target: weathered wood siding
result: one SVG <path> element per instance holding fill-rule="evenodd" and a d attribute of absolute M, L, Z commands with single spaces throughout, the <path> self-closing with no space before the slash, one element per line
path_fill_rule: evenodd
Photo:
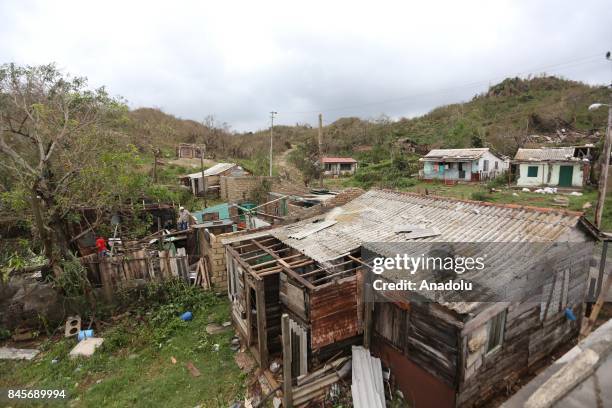
<path fill-rule="evenodd" d="M 435 305 L 427 303 L 413 303 L 404 306 L 399 304 L 388 302 L 380 302 L 375 304 L 373 315 L 373 323 L 374 341 L 379 336 L 401 352 L 404 357 L 412 361 L 426 371 L 450 386 L 455 386 L 457 379 L 458 339 L 459 335 L 457 326 L 450 323 L 453 318 L 449 313 L 446 320 L 438 315 L 445 312 L 438 310 L 434 313 L 433 309 Z"/>
<path fill-rule="evenodd" d="M 488 322 L 474 329 L 461 340 L 463 357 L 461 380 L 458 392 L 457 405 L 463 407 L 483 406 L 496 393 L 503 392 L 514 383 L 535 364 L 541 361 L 562 345 L 570 343 L 577 338 L 583 313 L 583 302 L 587 287 L 589 260 L 585 255 L 586 252 L 575 259 L 574 254 L 570 254 L 556 263 L 551 274 L 542 286 L 534 286 L 532 301 L 511 304 L 507 307 L 503 341 L 500 348 L 487 354 L 486 347 L 488 336 Z M 570 308 L 578 319 L 572 322 L 565 317 L 565 308 Z"/>

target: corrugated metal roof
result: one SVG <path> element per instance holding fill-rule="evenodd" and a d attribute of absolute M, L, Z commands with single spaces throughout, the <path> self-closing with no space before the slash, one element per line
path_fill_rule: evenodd
<path fill-rule="evenodd" d="M 321 160 L 322 163 L 354 163 L 358 162 L 356 160 L 352 158 L 342 157 L 323 157 Z"/>
<path fill-rule="evenodd" d="M 529 243 L 549 243 L 566 240 L 571 230 L 577 226 L 581 213 L 557 209 L 552 209 L 471 201 L 382 190 L 370 190 L 342 207 L 336 208 L 327 214 L 263 232 L 273 236 L 322 264 L 358 249 L 367 243 L 376 243 L 435 242 L 518 243 L 512 249 L 523 254 L 529 253 Z M 395 225 L 407 223 L 418 224 L 423 228 L 435 228 L 439 235 L 421 238 L 407 239 L 410 233 L 396 233 Z M 439 303 L 459 313 L 468 313 L 479 306 L 479 302 L 467 302 L 448 299 Z M 313 233 L 312 227 L 323 220 L 337 222 Z M 237 241 L 261 236 L 261 233 L 241 236 Z M 299 240 L 292 237 L 302 232 L 310 232 Z M 513 279 L 510 275 L 501 274 L 496 279 Z M 543 251 L 542 246 L 532 245 L 534 251 Z M 385 248 L 393 253 L 394 246 L 390 245 Z M 405 249 L 398 246 L 398 251 Z"/>
<path fill-rule="evenodd" d="M 233 163 L 218 163 L 204 171 L 205 176 L 212 176 L 217 175 L 237 166 L 237 164 Z M 201 171 L 189 174 L 185 177 L 194 178 L 201 178 Z"/>
<path fill-rule="evenodd" d="M 575 147 L 563 147 L 561 148 L 543 148 L 529 149 L 519 148 L 513 160 L 526 161 L 567 161 L 578 160 L 573 158 Z"/>
<path fill-rule="evenodd" d="M 388 191 L 370 190 L 342 207 L 338 207 L 324 216 L 316 217 L 269 231 L 270 234 L 319 262 L 325 262 L 355 250 L 366 242 L 390 242 L 405 241 L 401 234 L 394 232 L 394 226 L 404 223 L 417 223 L 426 228 L 434 228 L 441 234 L 434 237 L 414 239 L 420 241 L 435 242 L 552 242 L 570 229 L 576 226 L 581 213 L 558 210 L 487 203 Z M 337 223 L 300 239 L 289 237 L 303 231 L 311 231 L 314 222 L 323 218 Z"/>
<path fill-rule="evenodd" d="M 465 149 L 433 149 L 423 157 L 429 159 L 469 159 L 474 160 L 480 158 L 484 153 L 489 151 L 489 148 L 469 148 Z"/>

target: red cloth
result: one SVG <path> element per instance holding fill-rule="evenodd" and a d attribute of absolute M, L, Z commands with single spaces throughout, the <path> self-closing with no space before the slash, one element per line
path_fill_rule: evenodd
<path fill-rule="evenodd" d="M 106 242 L 104 238 L 98 238 L 95 245 L 96 245 L 98 253 L 99 252 L 101 252 L 107 249 Z"/>

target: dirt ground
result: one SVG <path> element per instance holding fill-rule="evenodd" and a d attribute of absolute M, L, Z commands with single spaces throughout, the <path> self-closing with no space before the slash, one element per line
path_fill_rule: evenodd
<path fill-rule="evenodd" d="M 171 164 L 177 165 L 183 167 L 190 168 L 199 169 L 201 165 L 199 158 L 192 158 L 194 159 L 186 158 L 167 160 L 166 163 Z M 218 163 L 213 160 L 207 159 L 203 159 L 205 167 L 210 167 Z"/>

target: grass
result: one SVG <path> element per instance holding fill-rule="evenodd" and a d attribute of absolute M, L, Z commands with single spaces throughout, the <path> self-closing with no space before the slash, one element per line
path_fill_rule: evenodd
<path fill-rule="evenodd" d="M 106 339 L 104 345 L 89 359 L 69 359 L 68 353 L 76 343 L 76 339 L 54 338 L 47 340 L 41 345 L 42 353 L 35 359 L 29 362 L 0 361 L 0 388 L 65 389 L 70 396 L 70 406 L 83 407 L 109 406 L 114 407 L 132 406 L 137 407 L 182 406 L 224 407 L 243 396 L 245 377 L 232 359 L 234 354 L 228 347 L 232 332 L 209 336 L 205 330 L 208 323 L 229 321 L 229 303 L 209 293 L 193 294 L 191 288 L 185 297 L 191 296 L 194 319 L 190 322 L 182 322 L 177 315 L 186 308 L 182 300 L 170 299 L 150 309 L 140 309 L 111 327 L 96 334 Z M 192 377 L 185 365 L 190 360 L 200 372 L 200 377 Z M 172 358 L 178 362 L 173 365 Z"/>

